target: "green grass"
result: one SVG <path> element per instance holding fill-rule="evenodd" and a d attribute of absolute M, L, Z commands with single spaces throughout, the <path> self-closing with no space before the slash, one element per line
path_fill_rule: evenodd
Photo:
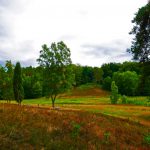
<path fill-rule="evenodd" d="M 92 97 L 85 97 L 87 98 L 82 97 L 76 98 L 57 98 L 55 101 L 56 106 L 58 104 L 82 104 L 93 105 L 106 104 L 110 104 L 110 100 L 109 96 L 107 97 L 103 97 L 99 98 L 91 96 Z M 128 97 L 127 100 L 127 104 L 135 105 L 146 106 L 150 106 L 150 102 L 148 102 L 147 97 Z M 35 105 L 33 104 L 46 105 L 51 105 L 51 99 L 48 99 L 44 97 L 40 98 L 34 99 L 24 99 L 22 103 L 22 104 Z M 1 100 L 0 102 L 2 103 L 5 102 L 3 103 L 7 102 L 5 100 Z M 122 104 L 120 99 L 118 102 L 118 104 Z M 17 103 L 14 101 L 14 100 L 10 102 L 12 103 Z"/>
<path fill-rule="evenodd" d="M 150 102 L 147 97 L 128 97 L 127 100 L 127 104 L 139 105 L 144 106 L 150 106 Z"/>
<path fill-rule="evenodd" d="M 81 104 L 86 104 L 90 105 L 97 104 L 108 104 L 110 103 L 108 99 L 109 98 L 96 98 L 92 97 L 90 98 L 64 98 L 56 99 L 55 102 L 56 105 L 59 104 L 57 105 L 62 104 L 78 104 L 76 105 Z M 31 99 L 25 100 L 24 99 L 23 104 L 34 104 L 47 105 L 51 105 L 51 99 L 41 98 L 37 99 Z"/>

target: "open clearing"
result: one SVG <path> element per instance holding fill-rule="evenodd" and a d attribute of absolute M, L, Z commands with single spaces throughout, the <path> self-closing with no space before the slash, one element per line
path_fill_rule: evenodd
<path fill-rule="evenodd" d="M 59 96 L 56 101 L 56 106 L 60 108 L 59 110 L 51 110 L 51 100 L 43 98 L 26 100 L 23 101 L 23 105 L 21 107 L 12 103 L 16 103 L 14 101 L 10 102 L 13 104 L 7 104 L 2 102 L 0 105 L 0 146 L 4 149 L 26 149 L 27 146 L 29 150 L 30 149 L 73 149 L 80 149 L 82 150 L 87 149 L 91 150 L 100 149 L 145 149 L 145 150 L 150 148 L 150 107 L 143 106 L 137 105 L 128 105 L 130 104 L 122 105 L 120 101 L 118 105 L 110 105 L 109 94 L 108 92 L 102 90 L 98 87 L 83 87 L 85 86 L 79 88 L 65 94 Z M 143 104 L 145 97 L 132 97 L 131 100 L 135 100 L 135 99 Z"/>

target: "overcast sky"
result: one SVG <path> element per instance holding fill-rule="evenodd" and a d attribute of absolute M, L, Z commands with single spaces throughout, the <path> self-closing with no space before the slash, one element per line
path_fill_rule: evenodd
<path fill-rule="evenodd" d="M 45 44 L 49 45 L 53 42 L 64 41 L 71 50 L 71 55 L 73 63 L 77 63 L 82 65 L 99 66 L 104 63 L 113 62 L 121 62 L 131 60 L 131 55 L 126 52 L 126 49 L 130 47 L 131 43 L 132 36 L 128 34 L 132 28 L 133 24 L 131 22 L 134 16 L 138 9 L 146 4 L 148 0 L 0 0 L 0 64 L 4 63 L 7 60 L 12 60 L 13 64 L 14 62 L 19 61 L 25 66 L 33 65 L 37 65 L 36 60 L 39 56 L 39 52 L 41 49 L 41 45 Z"/>

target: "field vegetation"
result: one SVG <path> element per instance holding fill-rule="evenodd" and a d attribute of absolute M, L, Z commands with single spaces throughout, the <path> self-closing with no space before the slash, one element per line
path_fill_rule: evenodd
<path fill-rule="evenodd" d="M 21 106 L 14 104 L 0 104 L 0 146 L 3 150 L 12 149 L 26 149 L 28 146 L 28 149 L 82 149 L 87 149 L 91 150 L 100 149 L 149 149 L 149 127 L 141 125 L 139 122 L 134 122 L 130 120 L 122 119 L 106 115 L 99 113 L 90 112 L 73 110 L 54 110 L 25 106 Z"/>
<path fill-rule="evenodd" d="M 56 43 L 54 42 L 49 46 L 44 44 L 37 60 L 39 66 L 33 67 L 21 67 L 20 62 L 16 62 L 16 66 L 12 64 L 11 60 L 6 61 L 5 65 L 0 65 L 0 149 L 5 150 L 22 150 L 26 149 L 49 150 L 99 150 L 103 149 L 120 150 L 124 149 L 131 150 L 150 150 L 150 43 L 150 28 L 149 24 L 150 20 L 150 1 L 144 7 L 140 8 L 133 19 L 134 26 L 131 32 L 135 37 L 132 42 L 131 48 L 127 50 L 133 55 L 133 59 L 137 62 L 110 63 L 104 64 L 99 67 L 83 66 L 76 64 L 72 64 L 71 57 L 71 52 L 67 45 L 62 41 Z"/>

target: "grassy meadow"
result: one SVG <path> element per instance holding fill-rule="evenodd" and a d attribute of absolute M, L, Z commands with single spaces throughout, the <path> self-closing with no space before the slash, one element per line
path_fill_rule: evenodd
<path fill-rule="evenodd" d="M 0 138 L 1 142 L 0 147 L 5 150 L 6 149 L 26 149 L 27 146 L 29 150 L 30 149 L 55 149 L 70 149 L 68 150 L 77 149 L 87 149 L 91 150 L 100 149 L 150 149 L 150 110 L 149 103 L 147 97 L 129 97 L 126 99 L 130 102 L 126 104 L 122 104 L 120 99 L 117 105 L 110 104 L 110 99 L 109 97 L 110 93 L 103 91 L 100 87 L 92 85 L 84 85 L 80 87 L 61 95 L 57 97 L 55 105 L 59 110 L 55 110 L 51 109 L 51 100 L 45 98 L 33 99 L 29 99 L 23 100 L 22 106 L 17 105 L 15 101 L 11 101 L 11 104 L 1 101 L 0 106 Z"/>

